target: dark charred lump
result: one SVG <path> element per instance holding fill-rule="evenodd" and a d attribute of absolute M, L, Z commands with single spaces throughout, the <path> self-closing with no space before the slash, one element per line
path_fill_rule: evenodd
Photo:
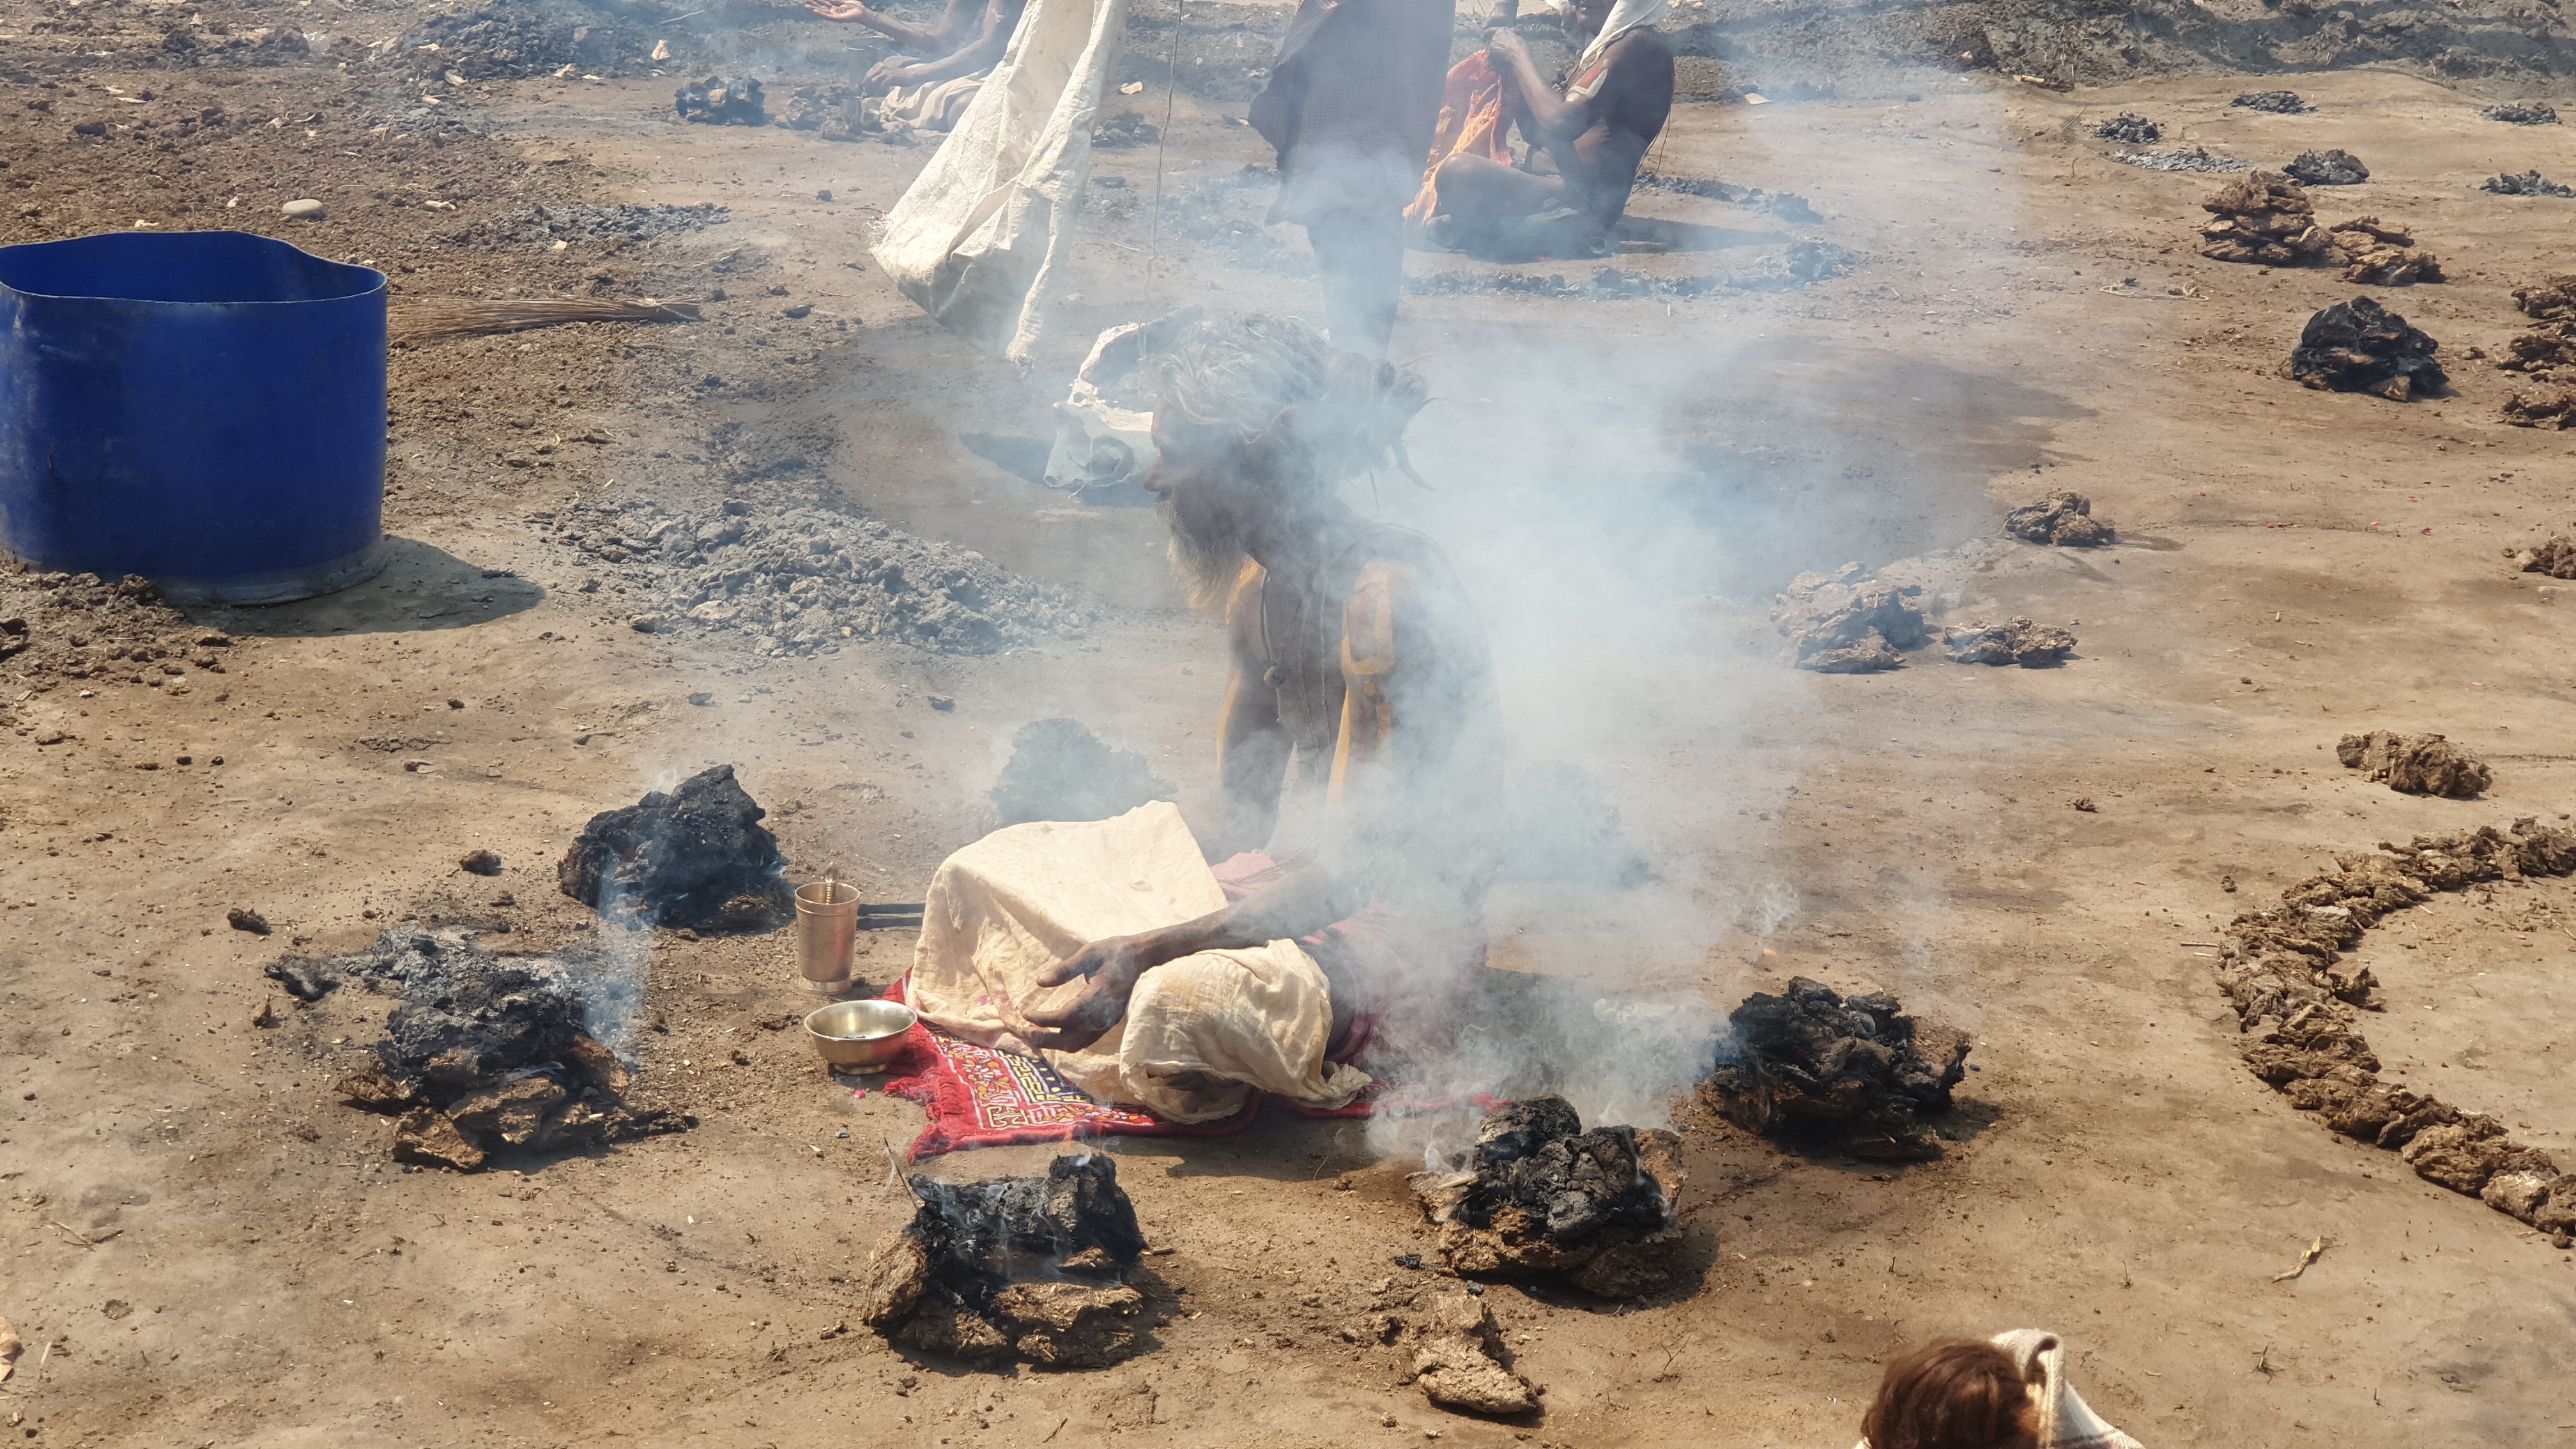
<path fill-rule="evenodd" d="M 351 979 L 401 996 L 374 1051 L 379 1064 L 341 1078 L 334 1089 L 354 1106 L 401 1114 L 393 1149 L 398 1159 L 474 1171 L 496 1149 L 572 1147 L 678 1128 L 686 1120 L 627 1107 L 628 1069 L 586 1027 L 594 1009 L 619 994 L 607 983 L 592 988 L 574 971 L 540 957 L 503 962 L 462 940 L 418 932 L 386 931 L 366 953 L 323 961 L 283 962 L 288 974 L 327 980 Z"/>
<path fill-rule="evenodd" d="M 1145 1250 L 1132 1205 L 1116 1182 L 1114 1163 L 1105 1155 L 1057 1157 L 1045 1178 L 1009 1177 L 962 1184 L 910 1178 L 918 1207 L 913 1221 L 881 1242 L 872 1254 L 864 1319 L 900 1346 L 980 1360 L 1021 1359 L 1047 1367 L 1106 1367 L 1143 1349 L 1146 1299 L 1124 1281 Z"/>
<path fill-rule="evenodd" d="M 1926 1161 L 1943 1155 L 1938 1139 L 1924 1119 L 1948 1112 L 1952 1088 L 1963 1078 L 1970 1045 L 1963 1039 L 1952 1045 L 1945 1062 L 1936 1065 L 1916 1041 L 1916 1024 L 1890 995 L 1841 996 L 1819 982 L 1793 977 L 1785 994 L 1755 993 L 1730 1014 L 1731 1036 L 1718 1045 L 1717 1064 L 1704 1086 L 1722 1115 L 1738 1125 L 1777 1139 L 1832 1145 L 1859 1157 Z"/>
<path fill-rule="evenodd" d="M 2402 402 L 2419 393 L 2440 393 L 2448 379 L 2434 356 L 2438 342 L 2365 295 L 2318 311 L 2308 322 L 2289 363 L 2292 377 L 2311 389 L 2366 392 Z"/>
<path fill-rule="evenodd" d="M 1672 1132 L 1612 1125 L 1585 1131 L 1573 1106 L 1556 1097 L 1504 1104 L 1489 1114 L 1480 1128 L 1468 1173 L 1416 1179 L 1426 1214 L 1440 1229 L 1442 1248 L 1453 1270 L 1473 1274 L 1566 1274 L 1576 1286 L 1603 1297 L 1631 1298 L 1660 1285 L 1669 1277 L 1668 1260 L 1680 1239 L 1672 1230 L 1682 1175 Z"/>
<path fill-rule="evenodd" d="M 774 835 L 758 823 L 766 814 L 738 784 L 731 765 L 713 767 L 683 782 L 673 793 L 649 792 L 635 805 L 593 816 L 557 866 L 561 893 L 591 905 L 603 916 L 636 925 L 748 929 L 770 924 L 789 909 L 789 889 L 781 879 L 785 864 Z"/>

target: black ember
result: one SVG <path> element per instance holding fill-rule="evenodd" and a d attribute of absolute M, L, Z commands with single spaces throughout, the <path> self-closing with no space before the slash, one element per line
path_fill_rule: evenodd
<path fill-rule="evenodd" d="M 736 781 L 732 765 L 712 767 L 685 781 L 673 793 L 649 792 L 636 805 L 593 816 L 557 866 L 561 893 L 594 907 L 601 915 L 627 924 L 746 929 L 772 924 L 789 909 L 789 889 L 781 879 L 785 864 L 774 835 L 758 823 L 766 814 Z"/>
<path fill-rule="evenodd" d="M 1130 1201 L 1116 1182 L 1114 1163 L 1106 1154 L 1057 1157 L 1045 1178 L 1010 1177 L 956 1184 L 915 1176 L 909 1184 L 919 1205 L 912 1222 L 880 1243 L 871 1258 L 863 1320 L 901 1346 L 982 1361 L 1017 1358 L 1052 1368 L 1100 1367 L 1123 1360 L 1145 1348 L 1147 1299 L 1124 1282 L 1146 1247 Z"/>
<path fill-rule="evenodd" d="M 1722 1116 L 1750 1130 L 1785 1141 L 1830 1145 L 1853 1155 L 1890 1160 L 1929 1160 L 1941 1156 L 1940 1141 L 1924 1119 L 1948 1112 L 1953 1088 L 1963 1077 L 1970 1044 L 1960 1039 L 1937 1066 L 1916 1042 L 1916 1025 L 1893 996 L 1861 995 L 1845 998 L 1820 983 L 1802 977 L 1792 979 L 1785 994 L 1755 993 L 1730 1014 L 1731 1035 L 1719 1043 L 1716 1067 L 1706 1083 Z"/>

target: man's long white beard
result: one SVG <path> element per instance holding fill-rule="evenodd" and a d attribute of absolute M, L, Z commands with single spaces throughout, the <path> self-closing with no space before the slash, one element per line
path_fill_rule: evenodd
<path fill-rule="evenodd" d="M 1169 560 L 1174 573 L 1185 589 L 1191 609 L 1204 613 L 1221 615 L 1247 558 L 1243 547 L 1234 539 L 1204 537 L 1187 528 L 1173 500 L 1166 496 L 1156 510 L 1170 533 Z"/>

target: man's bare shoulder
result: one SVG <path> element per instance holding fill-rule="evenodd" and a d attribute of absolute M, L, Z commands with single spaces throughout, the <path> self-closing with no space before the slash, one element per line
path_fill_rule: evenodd
<path fill-rule="evenodd" d="M 1344 633 L 1357 659 L 1392 650 L 1397 631 L 1438 641 L 1433 647 L 1446 653 L 1464 646 L 1482 652 L 1482 625 L 1446 556 L 1430 540 L 1408 530 L 1389 528 L 1379 530 L 1357 572 L 1344 608 Z"/>

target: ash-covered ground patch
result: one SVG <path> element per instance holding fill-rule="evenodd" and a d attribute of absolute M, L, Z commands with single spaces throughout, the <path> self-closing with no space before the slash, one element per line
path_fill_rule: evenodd
<path fill-rule="evenodd" d="M 323 983 L 351 983 L 401 997 L 375 1047 L 376 1065 L 340 1078 L 333 1090 L 353 1106 L 398 1115 L 393 1150 L 397 1160 L 473 1171 L 504 1150 L 548 1151 L 583 1147 L 695 1125 L 683 1115 L 629 1105 L 630 1070 L 598 1037 L 632 1013 L 642 984 L 608 968 L 600 957 L 496 958 L 460 935 L 387 930 L 366 953 L 276 962 L 269 973 L 294 988 L 300 980 L 317 997 Z"/>
<path fill-rule="evenodd" d="M 2576 873 L 2576 833 L 2525 817 L 2504 831 L 2493 827 L 2415 838 L 2405 847 L 2381 841 L 2377 853 L 2336 854 L 2336 868 L 2287 887 L 2278 906 L 2238 916 L 2227 928 L 2218 970 L 2219 985 L 2239 1017 L 2241 1031 L 2259 1038 L 2242 1053 L 2250 1070 L 2339 1135 L 2395 1151 L 2419 1177 L 2480 1200 L 2552 1237 L 2562 1249 L 2576 1242 L 2576 1174 L 2564 1174 L 2547 1154 L 2512 1139 L 2501 1121 L 2381 1079 L 2379 1060 L 2357 1028 L 2359 1011 L 2383 1009 L 2379 984 L 2370 969 L 2343 970 L 2341 954 L 2386 916 L 2443 893 L 2486 883 Z"/>
<path fill-rule="evenodd" d="M 630 204 L 574 204 L 537 207 L 503 213 L 477 222 L 450 239 L 460 243 L 515 243 L 548 248 L 558 240 L 575 244 L 599 241 L 643 242 L 683 235 L 731 221 L 729 209 L 711 202 L 691 206 Z"/>
<path fill-rule="evenodd" d="M 810 655 L 872 640 L 949 653 L 986 653 L 1083 632 L 1095 619 L 1095 609 L 1073 590 L 1016 576 L 973 550 L 911 535 L 886 524 L 811 507 L 759 508 L 738 501 L 707 510 L 587 502 L 576 503 L 549 522 L 554 538 L 606 563 L 641 567 L 649 604 L 632 622 L 640 631 L 736 635 L 762 655 Z"/>
<path fill-rule="evenodd" d="M 2490 768 L 2435 733 L 2412 737 L 2377 730 L 2343 736 L 2336 745 L 2336 755 L 2345 768 L 2359 771 L 2364 779 L 2385 784 L 2400 793 L 2467 799 L 2477 796 L 2493 782 Z"/>
<path fill-rule="evenodd" d="M 2160 151 L 2115 152 L 2113 159 L 2124 164 L 2155 171 L 2217 174 L 2249 171 L 2253 168 L 2250 162 L 2214 154 L 2197 145 L 2189 148 Z"/>
<path fill-rule="evenodd" d="M 1798 575 L 1776 599 L 1772 618 L 1776 629 L 1789 641 L 1791 662 L 1799 668 L 1828 673 L 1872 672 L 1903 667 L 1902 651 L 1920 648 L 1933 637 L 1920 600 L 1921 585 L 1892 583 L 1864 576 L 1857 562 L 1847 564 L 1830 576 L 1810 572 Z"/>
<path fill-rule="evenodd" d="M 1899 1161 L 1932 1160 L 1944 1155 L 1935 1122 L 1953 1109 L 1952 1089 L 1963 1079 L 1970 1042 L 1958 1038 L 1936 1060 L 1918 1042 L 1918 1025 L 1891 995 L 1844 996 L 1803 976 L 1792 980 L 1783 994 L 1755 993 L 1729 1015 L 1730 1031 L 1716 1043 L 1714 1068 L 1701 1088 L 1719 1113 L 1739 1126 L 1791 1145 L 1825 1147 L 1862 1158 Z"/>
<path fill-rule="evenodd" d="M 1150 1348 L 1154 1302 L 1128 1283 L 1146 1246 L 1131 1201 L 1117 1183 L 1113 1160 L 1103 1153 L 1055 1158 L 1045 1178 L 1009 1177 L 953 1184 L 918 1175 L 908 1181 L 917 1206 L 911 1222 L 876 1245 L 865 1273 L 862 1320 L 898 1346 L 986 1363 L 1016 1359 L 1049 1368 L 1100 1368 Z"/>
<path fill-rule="evenodd" d="M 629 8 L 595 7 L 563 0 L 492 0 L 485 4 L 432 14 L 392 49 L 400 64 L 428 82 L 442 81 L 451 69 L 470 81 L 529 78 L 563 71 L 612 77 L 642 73 L 654 66 L 653 51 L 669 31 L 656 31 L 649 16 Z"/>
<path fill-rule="evenodd" d="M 1404 279 L 1405 294 L 1414 296 L 1530 295 L 1575 300 L 1682 300 L 1727 293 L 1759 293 L 1792 291 L 1846 274 L 1857 264 L 1853 253 L 1829 242 L 1795 241 L 1735 272 L 1689 276 L 1650 275 L 1607 264 L 1587 274 L 1539 273 L 1459 265 Z"/>
<path fill-rule="evenodd" d="M 237 646 L 231 635 L 196 624 L 169 603 L 149 580 L 132 576 L 112 582 L 95 575 L 32 571 L 21 567 L 0 572 L 0 670 L 41 694 L 68 680 L 143 685 L 183 694 L 199 674 L 224 674 Z"/>
<path fill-rule="evenodd" d="M 773 834 L 758 822 L 767 814 L 740 785 L 730 764 L 702 770 L 668 793 L 648 792 L 637 804 L 593 816 L 557 865 L 561 893 L 594 908 L 605 921 L 624 925 L 755 930 L 779 923 L 793 911 L 792 890 L 782 879 L 785 863 Z"/>
<path fill-rule="evenodd" d="M 1451 1269 L 1475 1277 L 1561 1278 L 1588 1293 L 1612 1299 L 1634 1298 L 1670 1283 L 1683 1240 L 1675 1228 L 1684 1176 L 1675 1133 L 1617 1125 L 1585 1130 L 1574 1108 L 1559 1097 L 1542 1097 L 1498 1106 L 1481 1123 L 1469 1161 L 1461 1172 L 1420 1174 L 1413 1183 Z"/>
<path fill-rule="evenodd" d="M 1803 196 L 1729 183 L 1721 180 L 1680 176 L 1642 170 L 1635 179 L 1636 189 L 1655 190 L 1719 200 L 1786 221 L 1803 225 L 1820 224 L 1824 219 Z"/>

